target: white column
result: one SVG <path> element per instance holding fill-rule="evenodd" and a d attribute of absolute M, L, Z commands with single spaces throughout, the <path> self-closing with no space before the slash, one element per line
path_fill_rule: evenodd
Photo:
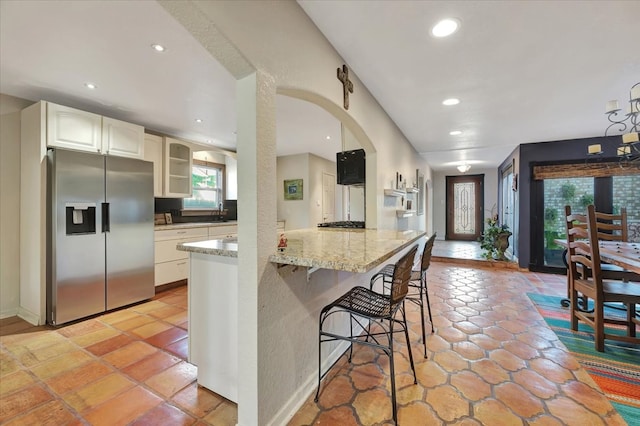
<path fill-rule="evenodd" d="M 268 411 L 260 405 L 268 402 L 269 384 L 260 379 L 261 371 L 259 366 L 267 364 L 268 355 L 261 349 L 260 340 L 267 337 L 260 334 L 261 323 L 259 311 L 261 305 L 260 286 L 268 287 L 268 281 L 273 278 L 266 272 L 274 267 L 267 261 L 276 244 L 276 217 L 277 207 L 276 184 L 276 134 L 275 85 L 271 77 L 259 71 L 237 81 L 237 107 L 238 115 L 237 141 L 238 175 L 238 315 L 238 347 L 239 359 L 238 394 L 238 426 L 264 425 L 269 419 Z"/>

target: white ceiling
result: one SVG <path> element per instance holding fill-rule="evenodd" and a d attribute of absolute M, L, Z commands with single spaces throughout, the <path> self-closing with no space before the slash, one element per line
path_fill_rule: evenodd
<path fill-rule="evenodd" d="M 606 100 L 625 100 L 632 85 L 640 80 L 640 46 L 637 27 L 640 1 L 545 2 L 541 1 L 299 1 L 299 3 L 434 170 L 448 170 L 463 160 L 482 168 L 496 166 L 520 143 L 603 135 L 607 122 L 603 113 Z M 144 125 L 148 129 L 231 150 L 235 149 L 235 81 L 163 8 L 153 1 L 4 1 L 0 1 L 0 92 L 34 101 L 42 99 L 80 108 Z M 278 100 L 278 155 L 311 152 L 332 160 L 340 147 L 340 126 L 332 116 L 313 105 L 279 95 Z M 451 16 L 461 20 L 461 29 L 448 39 L 433 39 L 428 30 L 438 19 Z M 447 97 L 461 98 L 461 105 L 445 108 L 440 102 Z M 149 48 L 152 43 L 162 43 L 169 49 L 160 55 Z M 99 87 L 91 92 L 83 86 L 89 80 Z M 463 136 L 449 136 L 449 130 L 464 130 Z"/>

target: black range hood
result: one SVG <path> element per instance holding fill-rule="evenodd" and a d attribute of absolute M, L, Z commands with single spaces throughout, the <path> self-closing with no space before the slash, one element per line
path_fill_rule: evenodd
<path fill-rule="evenodd" d="M 356 185 L 360 186 L 365 184 L 365 153 L 364 149 L 359 149 L 355 150 L 338 152 L 336 155 L 337 171 L 337 183 L 341 185 Z"/>

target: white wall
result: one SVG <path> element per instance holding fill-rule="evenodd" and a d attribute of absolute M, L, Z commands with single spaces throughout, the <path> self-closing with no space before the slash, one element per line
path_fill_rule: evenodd
<path fill-rule="evenodd" d="M 322 176 L 323 172 L 335 175 L 335 163 L 312 154 L 307 153 L 295 155 L 277 157 L 277 194 L 278 200 L 277 207 L 277 219 L 285 221 L 285 230 L 291 230 L 315 227 L 322 222 L 322 195 L 323 187 Z M 303 179 L 303 200 L 284 200 L 284 180 Z M 336 197 L 336 209 L 338 209 L 341 201 Z M 336 195 L 339 187 L 337 186 Z"/>
<path fill-rule="evenodd" d="M 19 212 L 20 198 L 20 110 L 34 102 L 0 94 L 0 254 L 0 319 L 17 315 L 19 304 L 19 285 L 20 281 L 19 262 L 19 236 L 20 216 Z"/>
<path fill-rule="evenodd" d="M 285 221 L 285 229 L 288 230 L 300 229 L 309 227 L 309 194 L 311 186 L 309 176 L 309 154 L 297 154 L 299 155 L 282 156 L 277 158 L 276 168 L 277 172 L 276 186 L 277 200 L 277 219 Z M 302 179 L 303 183 L 303 200 L 284 200 L 284 180 L 289 180 L 291 179 Z"/>
<path fill-rule="evenodd" d="M 276 202 L 281 184 L 276 177 L 275 158 L 269 163 L 276 139 L 275 98 L 277 93 L 309 100 L 324 108 L 350 129 L 367 153 L 367 225 L 382 228 L 396 228 L 398 224 L 394 210 L 383 205 L 383 188 L 398 172 L 411 176 L 420 168 L 427 179 L 431 178 L 430 169 L 355 74 L 350 73 L 354 88 L 348 112 L 342 108 L 342 90 L 336 79 L 336 69 L 345 63 L 296 2 L 160 1 L 161 4 L 189 30 L 239 81 L 238 109 L 240 113 L 238 126 L 239 262 L 239 331 L 242 337 L 239 350 L 242 369 L 239 379 L 238 423 L 242 426 L 285 423 L 313 389 L 317 348 L 314 335 L 320 306 L 342 293 L 360 279 L 349 279 L 334 271 L 322 271 L 317 282 L 307 283 L 298 270 L 297 279 L 289 280 L 280 275 L 285 273 L 268 262 L 268 256 L 274 249 Z M 411 218 L 411 225 L 424 230 L 424 219 Z M 256 153 L 267 153 L 263 160 L 256 161 Z M 272 193 L 273 200 L 261 200 Z"/>
<path fill-rule="evenodd" d="M 452 174 L 441 172 L 433 172 L 433 221 L 434 231 L 437 232 L 437 239 L 444 240 L 446 232 L 446 175 L 452 176 Z M 498 195 L 497 169 L 480 169 L 474 168 L 469 174 L 484 174 L 484 217 L 489 217 L 492 206 L 497 205 Z"/>

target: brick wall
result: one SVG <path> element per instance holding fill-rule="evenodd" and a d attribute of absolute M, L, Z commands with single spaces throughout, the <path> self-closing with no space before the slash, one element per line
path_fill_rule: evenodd
<path fill-rule="evenodd" d="M 557 212 L 557 219 L 551 223 L 545 220 L 545 230 L 558 231 L 563 237 L 565 234 L 565 227 L 562 218 L 564 214 L 564 205 L 569 204 L 572 208 L 572 212 L 586 212 L 586 204 L 593 200 L 592 196 L 594 191 L 593 178 L 564 178 L 562 179 L 545 179 L 544 183 L 545 189 L 545 210 L 551 208 Z M 614 213 L 619 212 L 621 207 L 626 207 L 629 227 L 629 241 L 640 242 L 640 176 L 613 176 L 613 187 Z M 563 188 L 573 186 L 573 196 L 566 198 L 569 191 Z"/>

